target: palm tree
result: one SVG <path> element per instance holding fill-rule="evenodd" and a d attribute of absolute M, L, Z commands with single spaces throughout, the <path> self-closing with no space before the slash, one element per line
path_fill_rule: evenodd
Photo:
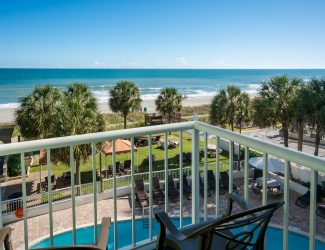
<path fill-rule="evenodd" d="M 297 149 L 298 151 L 302 151 L 303 147 L 303 135 L 304 129 L 308 121 L 308 113 L 307 108 L 309 104 L 308 103 L 313 100 L 308 99 L 309 97 L 308 91 L 304 88 L 306 87 L 303 81 L 299 80 L 300 81 L 299 86 L 300 86 L 297 91 L 297 93 L 292 103 L 292 111 L 289 113 L 293 113 L 291 121 L 292 125 L 296 127 L 298 134 L 298 144 Z"/>
<path fill-rule="evenodd" d="M 141 109 L 141 103 L 142 101 L 140 97 L 140 92 L 138 87 L 132 82 L 123 80 L 123 81 L 118 82 L 113 88 L 109 90 L 109 106 L 112 111 L 116 113 L 121 113 L 124 119 L 124 129 L 126 129 L 127 125 L 127 117 L 130 112 L 136 111 Z"/>
<path fill-rule="evenodd" d="M 223 126 L 228 125 L 230 126 L 232 131 L 234 131 L 234 125 L 239 112 L 240 106 L 243 102 L 240 103 L 241 91 L 238 87 L 234 86 L 228 86 L 227 89 L 222 89 L 213 99 L 211 104 L 211 108 L 210 119 L 212 124 L 219 124 Z"/>
<path fill-rule="evenodd" d="M 182 109 L 182 104 L 183 96 L 179 93 L 178 92 L 176 88 L 171 87 L 167 87 L 167 88 L 162 89 L 155 102 L 156 108 L 156 110 L 163 114 L 168 116 L 168 122 L 170 123 L 173 114 L 181 111 Z"/>
<path fill-rule="evenodd" d="M 56 136 L 66 136 L 83 134 L 99 132 L 104 130 L 104 121 L 103 116 L 99 113 L 96 100 L 93 96 L 88 87 L 82 84 L 76 83 L 77 84 L 70 85 L 63 95 L 60 117 L 57 121 L 56 128 Z M 74 157 L 76 164 L 76 183 L 78 186 L 81 182 L 80 173 L 80 165 L 82 161 L 85 162 L 91 153 L 91 145 L 87 144 L 82 145 L 76 145 L 73 147 L 74 153 Z M 69 163 L 69 149 L 65 148 L 63 149 L 55 150 L 52 154 L 57 162 L 59 160 L 65 163 Z"/>
<path fill-rule="evenodd" d="M 325 78 L 319 79 L 315 78 L 310 81 L 306 86 L 306 87 L 302 89 L 302 94 L 306 101 L 304 101 L 308 122 L 312 126 L 316 129 L 315 141 L 315 148 L 314 155 L 318 157 L 319 150 L 319 146 L 321 138 L 324 133 L 325 123 Z"/>
<path fill-rule="evenodd" d="M 247 93 L 243 92 L 244 93 L 241 93 L 238 99 L 238 106 L 236 118 L 237 126 L 238 124 L 240 135 L 242 131 L 242 124 L 250 122 L 251 118 L 250 116 L 251 110 L 251 101 L 249 96 Z"/>
<path fill-rule="evenodd" d="M 264 122 L 264 126 L 268 120 L 274 124 L 266 124 L 268 125 L 275 125 L 276 121 L 282 124 L 282 128 L 284 140 L 284 146 L 288 148 L 288 139 L 289 127 L 291 119 L 292 113 L 292 104 L 296 94 L 297 88 L 299 83 L 296 79 L 292 79 L 286 76 L 275 76 L 263 83 L 261 87 L 258 92 L 258 98 L 256 103 L 255 101 L 255 105 L 258 104 L 264 108 L 258 108 L 261 113 L 256 115 L 266 116 L 270 117 Z"/>
<path fill-rule="evenodd" d="M 15 116 L 15 120 L 20 130 L 22 136 L 28 139 L 42 139 L 47 138 L 54 137 L 54 125 L 53 121 L 58 118 L 59 107 L 61 104 L 61 94 L 59 90 L 48 85 L 44 85 L 35 88 L 33 92 L 29 95 L 20 99 L 20 108 L 16 111 Z"/>

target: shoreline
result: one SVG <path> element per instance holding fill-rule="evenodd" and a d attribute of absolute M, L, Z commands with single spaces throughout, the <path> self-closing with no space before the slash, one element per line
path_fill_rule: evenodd
<path fill-rule="evenodd" d="M 195 106 L 207 105 L 211 104 L 211 102 L 214 96 L 210 95 L 212 96 L 189 97 L 187 99 L 183 100 L 183 107 L 190 106 L 190 107 Z M 0 108 L 0 123 L 9 123 L 14 122 L 14 115 L 15 111 L 17 108 L 10 107 L 6 108 Z M 141 107 L 143 108 L 147 108 L 147 112 L 151 113 L 156 111 L 155 110 L 155 100 L 154 99 L 150 100 L 143 100 Z M 98 108 L 100 112 L 104 114 L 107 113 L 112 113 L 110 109 L 109 108 L 107 103 L 98 103 Z"/>

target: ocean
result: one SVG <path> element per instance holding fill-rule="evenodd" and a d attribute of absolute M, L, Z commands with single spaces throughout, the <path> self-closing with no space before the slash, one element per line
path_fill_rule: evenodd
<path fill-rule="evenodd" d="M 108 91 L 118 80 L 129 80 L 135 82 L 140 89 L 143 100 L 150 100 L 155 99 L 161 88 L 172 86 L 177 88 L 179 92 L 190 97 L 196 97 L 213 96 L 221 89 L 229 85 L 235 85 L 249 93 L 256 93 L 261 82 L 275 75 L 285 74 L 291 76 L 295 76 L 307 80 L 313 77 L 318 77 L 325 76 L 325 69 L 312 69 L 278 70 L 274 69 L 270 70 L 255 70 L 251 69 L 247 70 L 205 69 L 0 69 L 0 108 L 11 108 L 19 106 L 19 98 L 27 95 L 32 92 L 35 86 L 47 84 L 63 89 L 68 85 L 72 83 L 79 82 L 87 84 L 100 104 L 108 101 Z"/>

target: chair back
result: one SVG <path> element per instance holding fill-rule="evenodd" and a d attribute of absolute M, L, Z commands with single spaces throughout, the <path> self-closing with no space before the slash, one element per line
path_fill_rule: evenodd
<path fill-rule="evenodd" d="M 131 169 L 131 160 L 125 160 L 124 163 L 124 169 Z"/>
<path fill-rule="evenodd" d="M 214 227 L 214 241 L 218 242 L 218 245 L 221 245 L 221 249 L 225 249 L 229 250 L 236 249 L 254 249 L 263 250 L 264 246 L 265 234 L 269 223 L 273 215 L 276 210 L 284 205 L 284 202 L 276 202 L 264 206 L 247 210 L 224 218 L 219 221 Z"/>
<path fill-rule="evenodd" d="M 153 189 L 158 190 L 160 190 L 160 182 L 158 177 L 157 176 L 153 176 L 152 179 Z"/>
<path fill-rule="evenodd" d="M 229 187 L 229 176 L 227 171 L 223 171 L 221 172 L 220 173 L 221 180 L 222 186 L 226 189 L 230 188 Z"/>
<path fill-rule="evenodd" d="M 144 184 L 144 180 L 141 178 L 137 179 L 135 179 L 135 186 L 136 190 L 140 191 L 144 191 L 145 189 Z"/>
<path fill-rule="evenodd" d="M 215 179 L 214 174 L 212 170 L 208 170 L 208 182 L 215 185 L 216 181 L 215 183 Z"/>
<path fill-rule="evenodd" d="M 168 187 L 170 188 L 171 187 L 175 187 L 174 181 L 172 175 L 169 175 L 168 178 Z"/>

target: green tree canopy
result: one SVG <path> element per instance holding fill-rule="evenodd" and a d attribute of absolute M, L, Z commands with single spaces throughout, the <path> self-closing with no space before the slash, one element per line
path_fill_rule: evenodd
<path fill-rule="evenodd" d="M 15 120 L 20 130 L 21 135 L 28 139 L 40 139 L 53 137 L 56 135 L 53 134 L 55 125 L 54 121 L 59 118 L 59 108 L 61 104 L 62 99 L 62 95 L 59 90 L 48 85 L 36 87 L 34 91 L 29 95 L 20 99 L 20 108 L 16 111 L 15 116 Z"/>
<path fill-rule="evenodd" d="M 124 120 L 124 127 L 126 130 L 127 122 L 127 117 L 130 112 L 136 111 L 141 109 L 141 104 L 142 100 L 140 96 L 140 91 L 138 87 L 137 87 L 135 83 L 128 81 L 124 80 L 119 82 L 113 88 L 109 90 L 109 99 L 108 103 L 111 110 L 116 113 L 119 113 L 123 116 Z"/>
<path fill-rule="evenodd" d="M 285 76 L 275 76 L 264 82 L 258 92 L 258 98 L 254 101 L 255 113 L 254 111 L 255 116 L 261 116 L 259 117 L 255 117 L 254 120 L 258 126 L 271 126 L 278 122 L 282 124 L 282 128 L 284 137 L 284 146 L 288 148 L 288 132 L 292 114 L 292 104 L 294 99 L 295 99 L 297 88 L 299 85 L 299 80 Z M 262 119 L 268 116 L 269 118 L 263 121 Z"/>
<path fill-rule="evenodd" d="M 324 133 L 325 123 L 325 78 L 315 78 L 305 85 L 307 86 L 301 90 L 301 94 L 303 97 L 303 103 L 308 122 L 311 126 L 315 128 L 316 132 L 315 141 L 315 148 L 314 155 L 318 155 L 320 141 L 321 137 Z"/>
<path fill-rule="evenodd" d="M 155 102 L 156 108 L 156 110 L 163 114 L 168 116 L 168 122 L 170 123 L 173 114 L 181 111 L 182 110 L 182 106 L 183 96 L 179 93 L 178 92 L 176 88 L 171 87 L 167 87 L 167 88 L 162 89 Z"/>
<path fill-rule="evenodd" d="M 99 112 L 97 108 L 97 104 L 96 100 L 86 85 L 75 83 L 77 84 L 70 85 L 67 90 L 63 92 L 62 104 L 60 108 L 60 117 L 56 122 L 56 136 L 66 136 L 100 132 L 104 130 L 105 125 L 103 117 Z M 74 153 L 74 157 L 76 164 L 76 185 L 80 184 L 80 165 L 81 161 L 86 161 L 91 153 L 91 145 L 87 144 L 82 145 L 76 145 L 73 147 Z M 69 163 L 69 149 L 65 148 L 64 149 L 54 150 L 53 154 L 55 161 L 61 161 L 65 163 Z"/>
<path fill-rule="evenodd" d="M 239 88 L 235 86 L 229 86 L 225 89 L 222 89 L 213 99 L 211 105 L 210 119 L 212 124 L 218 124 L 224 126 L 229 125 L 233 132 L 235 123 L 236 123 L 241 127 L 242 122 L 248 122 L 250 118 L 250 109 L 249 111 L 250 104 L 250 100 L 249 96 L 245 93 L 241 92 Z"/>

